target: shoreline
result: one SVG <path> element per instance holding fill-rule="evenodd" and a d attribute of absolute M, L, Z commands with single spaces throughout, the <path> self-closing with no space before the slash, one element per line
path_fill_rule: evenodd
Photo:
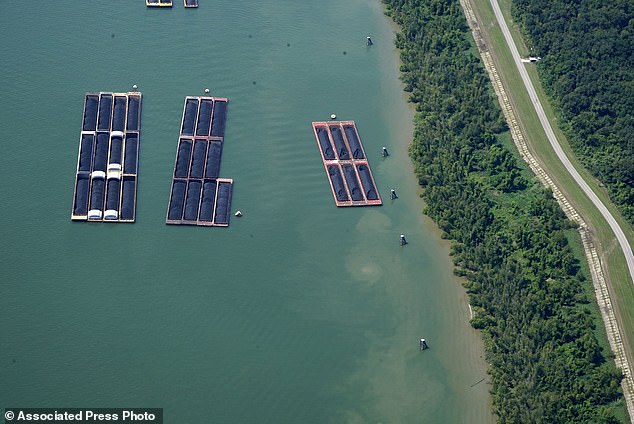
<path fill-rule="evenodd" d="M 399 69 L 402 63 L 400 57 L 400 51 L 394 44 L 394 34 L 401 29 L 390 17 L 384 14 L 385 10 L 385 4 L 380 4 L 384 19 L 392 32 L 390 43 L 391 70 L 389 69 L 391 85 L 399 90 L 398 98 L 401 106 L 406 113 L 400 113 L 397 122 L 392 121 L 389 126 L 390 133 L 396 136 L 391 140 L 395 148 L 390 160 L 398 160 L 398 168 L 406 170 L 407 179 L 401 180 L 399 190 L 399 202 L 407 201 L 408 207 L 418 213 L 417 222 L 422 235 L 431 235 L 433 243 L 438 247 L 446 261 L 443 267 L 448 271 L 450 276 L 448 280 L 441 283 L 450 283 L 452 287 L 444 287 L 455 297 L 455 301 L 449 306 L 456 319 L 464 324 L 464 334 L 470 342 L 461 346 L 464 350 L 447 363 L 454 363 L 461 356 L 468 358 L 469 364 L 483 376 L 486 382 L 490 383 L 488 372 L 489 367 L 484 358 L 484 349 L 482 333 L 471 326 L 470 322 L 472 311 L 466 289 L 463 285 L 465 279 L 452 273 L 456 268 L 450 255 L 451 240 L 442 238 L 443 232 L 433 220 L 423 212 L 425 203 L 421 197 L 422 190 L 417 181 L 413 162 L 409 155 L 409 147 L 413 141 L 414 127 L 415 105 L 408 100 L 408 93 L 403 89 L 404 85 L 400 79 L 401 74 Z M 487 399 L 483 406 L 486 412 L 480 415 L 480 419 L 487 415 L 483 422 L 495 422 L 492 405 L 492 401 L 489 391 L 489 384 L 480 384 L 468 387 L 472 390 L 477 388 L 481 391 L 480 396 Z M 475 417 L 470 416 L 470 422 L 474 422 Z M 425 252 L 419 252 L 422 256 Z"/>
<path fill-rule="evenodd" d="M 482 330 L 491 369 L 493 409 L 501 420 L 533 421 L 537 419 L 593 420 L 602 415 L 615 419 L 619 414 L 619 375 L 613 364 L 582 356 L 582 339 L 585 349 L 600 349 L 592 321 L 578 316 L 587 313 L 585 296 L 571 297 L 569 293 L 580 292 L 585 280 L 564 232 L 572 226 L 549 192 L 524 168 L 520 166 L 503 142 L 508 128 L 495 99 L 487 88 L 490 84 L 484 68 L 474 57 L 470 34 L 465 28 L 462 8 L 439 9 L 432 3 L 387 0 L 390 17 L 401 25 L 403 31 L 396 39 L 403 52 L 403 77 L 418 110 L 412 151 L 417 175 L 425 189 L 426 211 L 456 244 L 452 251 L 458 268 L 456 274 L 465 275 L 470 298 L 478 308 L 472 326 Z M 573 393 L 564 388 L 596 376 L 605 376 L 609 383 Z M 558 321 L 573 322 L 572 329 L 548 330 Z M 434 52 L 430 45 L 441 46 L 441 52 Z M 438 73 L 438 69 L 446 69 L 447 76 Z M 579 408 L 568 408 L 572 404 L 579 404 Z"/>

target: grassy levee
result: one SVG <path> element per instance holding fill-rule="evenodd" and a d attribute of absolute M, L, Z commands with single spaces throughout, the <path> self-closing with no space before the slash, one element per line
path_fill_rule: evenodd
<path fill-rule="evenodd" d="M 547 138 L 536 113 L 495 18 L 489 0 L 470 0 L 478 19 L 481 29 L 496 63 L 498 71 L 516 112 L 523 132 L 530 149 L 542 166 L 589 225 L 598 242 L 604 268 L 610 287 L 610 294 L 617 313 L 617 317 L 630 364 L 634 363 L 634 287 L 623 255 L 611 229 L 596 207 L 591 202 L 569 174 L 557 157 Z M 606 190 L 577 160 L 565 136 L 557 124 L 558 120 L 552 106 L 541 85 L 535 65 L 528 65 L 527 69 L 546 113 L 553 126 L 556 135 L 565 152 L 579 172 L 610 211 L 626 234 L 630 244 L 634 244 L 634 230 L 620 214 L 610 200 Z M 510 8 L 511 0 L 500 0 L 500 5 L 521 54 L 527 54 L 528 50 L 522 40 L 518 26 L 512 22 Z M 605 336 L 605 329 L 601 325 L 599 330 L 604 346 L 609 349 Z M 577 233 L 574 239 L 580 252 L 582 252 L 580 237 Z"/>

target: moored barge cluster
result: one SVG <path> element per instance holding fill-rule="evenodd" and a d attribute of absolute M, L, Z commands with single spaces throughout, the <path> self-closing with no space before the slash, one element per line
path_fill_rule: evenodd
<path fill-rule="evenodd" d="M 140 132 L 141 105 L 142 96 L 140 92 L 117 93 L 107 92 L 86 93 L 85 97 L 82 129 L 79 142 L 79 148 L 71 220 L 82 221 L 135 222 L 136 213 L 136 194 Z"/>
<path fill-rule="evenodd" d="M 166 220 L 166 224 L 178 224 L 208 226 L 229 226 L 229 221 L 233 180 L 220 177 L 220 166 L 224 137 L 228 99 L 224 98 L 187 96 L 185 100 L 183 111 L 181 127 L 173 173 L 173 178 Z"/>
<path fill-rule="evenodd" d="M 377 189 L 354 121 L 331 121 L 329 122 L 313 122 L 312 126 L 336 205 L 341 207 L 350 206 L 370 206 L 383 204 Z"/>

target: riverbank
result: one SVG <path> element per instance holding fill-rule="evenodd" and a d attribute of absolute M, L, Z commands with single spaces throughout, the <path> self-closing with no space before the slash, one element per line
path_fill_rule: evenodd
<path fill-rule="evenodd" d="M 482 67 L 473 54 L 473 44 L 466 28 L 465 18 L 458 2 L 423 4 L 388 0 L 391 15 L 404 29 L 396 44 L 402 49 L 404 81 L 419 111 L 414 144 L 411 151 L 428 206 L 425 210 L 454 241 L 452 251 L 459 273 L 466 276 L 475 314 L 473 325 L 483 330 L 488 360 L 491 364 L 493 405 L 501 420 L 562 422 L 607 419 L 619 414 L 618 374 L 612 362 L 606 359 L 594 334 L 591 313 L 584 305 L 587 276 L 583 275 L 565 236 L 565 230 L 570 226 L 549 192 L 544 191 L 534 177 L 521 168 L 502 141 L 506 136 L 499 109 L 494 102 Z M 585 381 L 605 382 L 589 389 Z"/>

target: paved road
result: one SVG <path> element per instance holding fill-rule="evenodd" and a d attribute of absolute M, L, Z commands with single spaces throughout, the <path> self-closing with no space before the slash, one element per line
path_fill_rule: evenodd
<path fill-rule="evenodd" d="M 557 156 L 564 165 L 573 178 L 601 213 L 613 231 L 618 241 L 625 256 L 631 279 L 634 283 L 634 255 L 631 247 L 623 231 L 611 213 L 573 166 L 558 142 L 527 72 L 522 62 L 517 48 L 511 35 L 503 16 L 497 0 L 489 0 L 492 6 L 496 17 L 512 55 L 546 135 Z"/>

